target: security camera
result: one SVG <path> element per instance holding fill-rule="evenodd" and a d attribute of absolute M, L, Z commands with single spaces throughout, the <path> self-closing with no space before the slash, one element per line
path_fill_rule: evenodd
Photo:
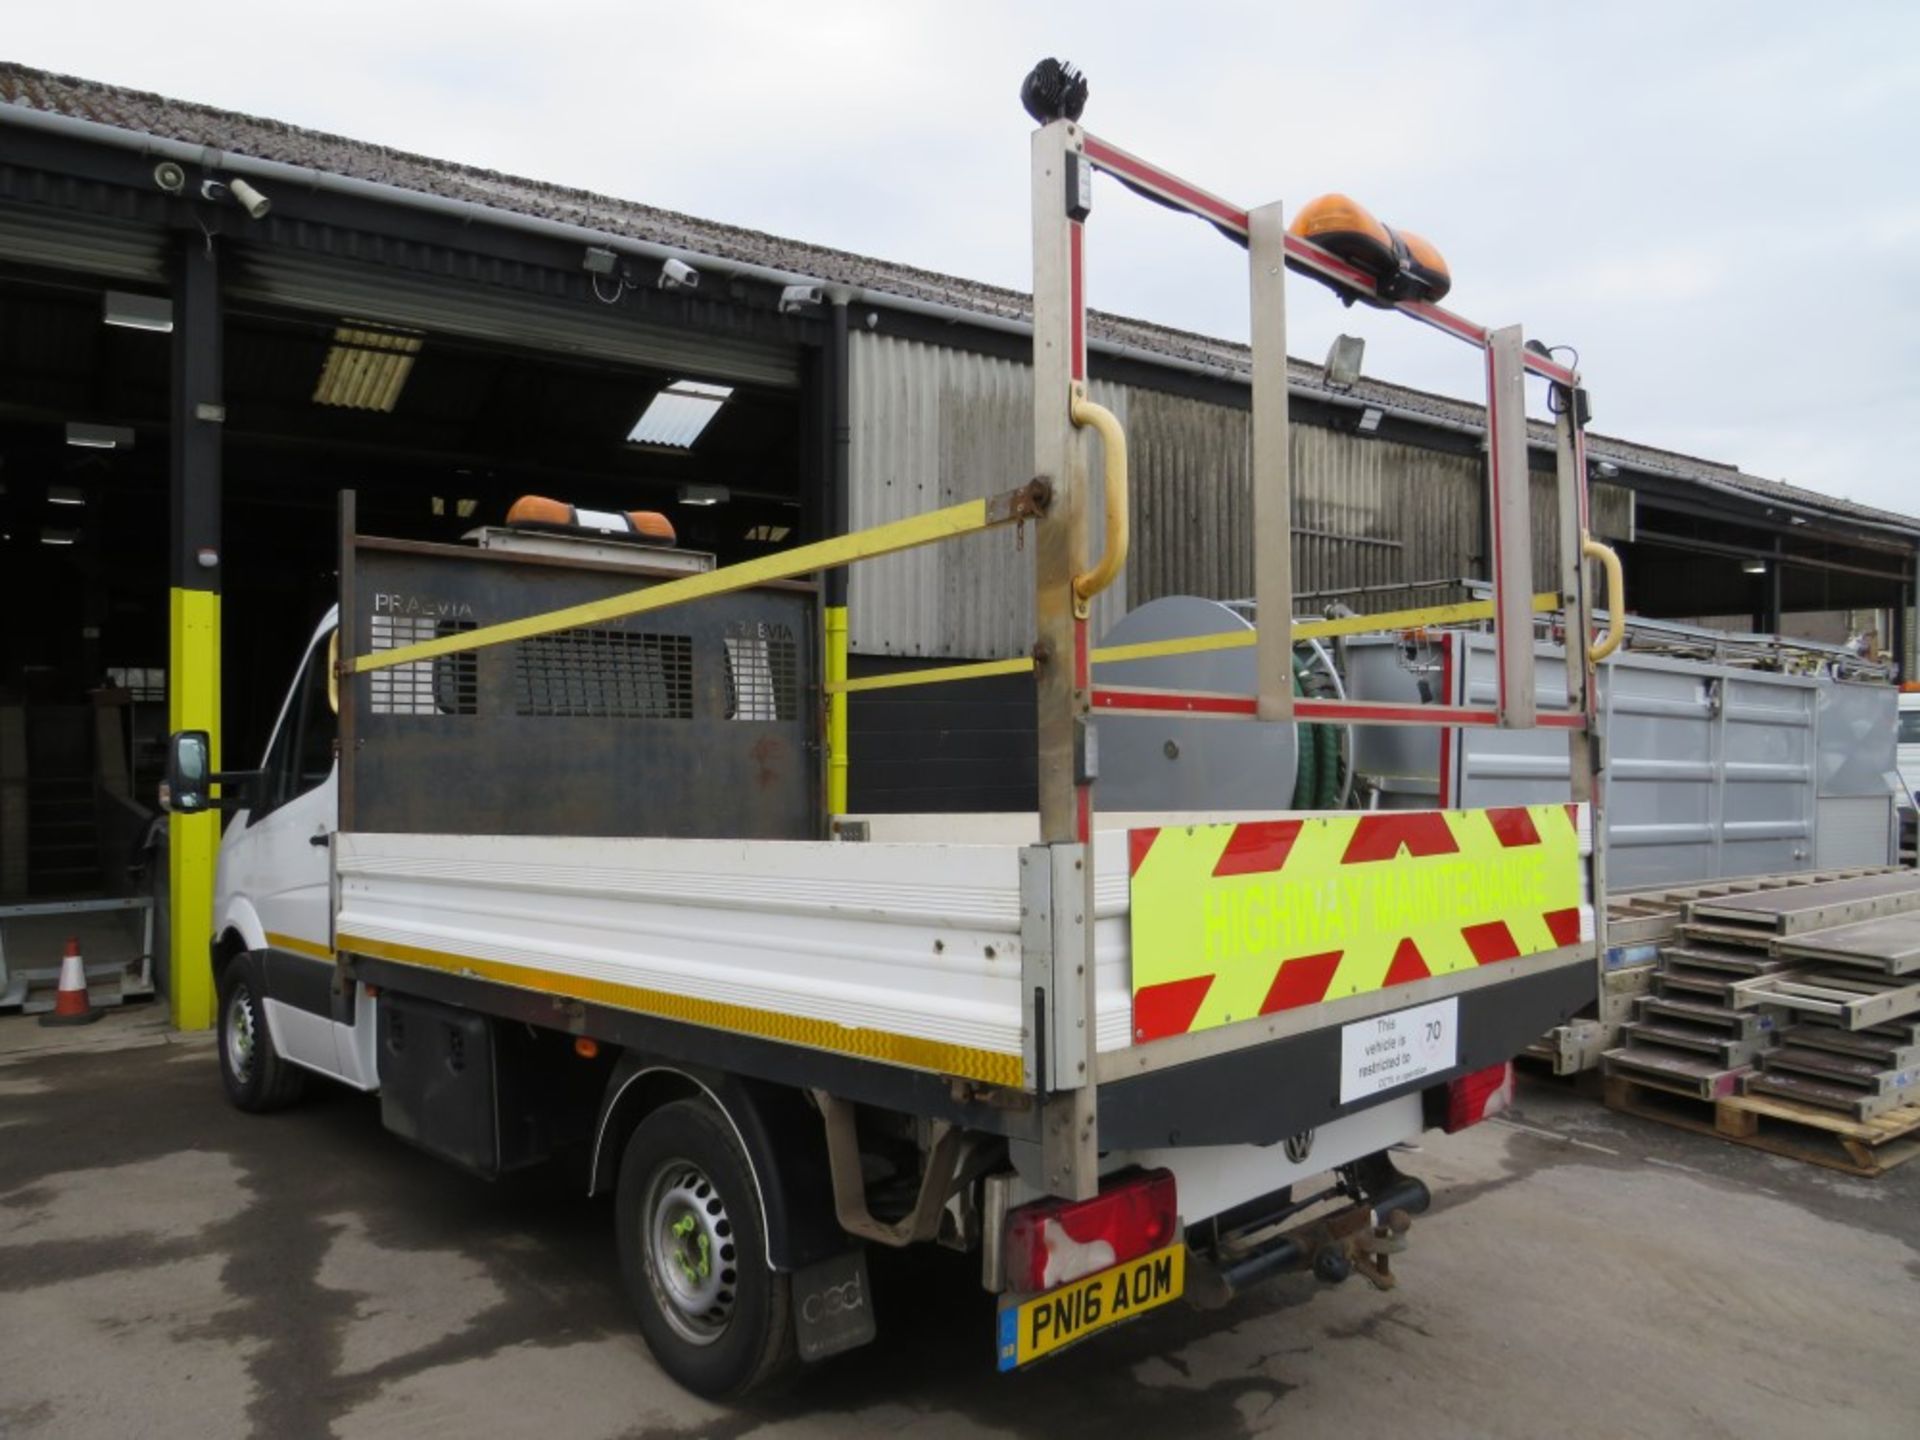
<path fill-rule="evenodd" d="M 228 183 L 228 188 L 234 201 L 245 211 L 250 218 L 257 221 L 265 218 L 271 207 L 271 201 L 246 181 L 238 177 L 232 177 Z"/>
<path fill-rule="evenodd" d="M 783 288 L 778 307 L 780 313 L 793 313 L 808 307 L 820 305 L 823 301 L 822 286 L 809 284 L 794 284 Z"/>
<path fill-rule="evenodd" d="M 187 178 L 183 167 L 173 161 L 164 161 L 154 166 L 153 179 L 157 187 L 168 194 L 179 195 L 184 191 Z"/>
<path fill-rule="evenodd" d="M 699 273 L 690 266 L 675 258 L 669 258 L 663 261 L 658 284 L 660 289 L 697 288 L 700 279 Z"/>

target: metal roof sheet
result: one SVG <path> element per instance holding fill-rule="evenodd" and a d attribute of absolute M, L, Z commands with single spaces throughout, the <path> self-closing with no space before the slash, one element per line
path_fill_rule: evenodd
<path fill-rule="evenodd" d="M 683 248 L 690 256 L 757 265 L 1004 321 L 1028 321 L 1030 297 L 1016 291 L 584 191 L 494 172 L 168 97 L 0 61 L 0 101 L 178 141 L 587 227 L 651 244 Z M 1646 472 L 1730 489 L 1751 497 L 1920 536 L 1920 519 L 1741 472 L 1739 468 L 1613 438 L 1589 435 L 1589 457 Z M 1244 375 L 1251 361 L 1245 345 L 1094 310 L 1089 317 L 1092 336 L 1124 348 L 1149 364 L 1156 359 Z M 1452 428 L 1483 428 L 1482 406 L 1368 378 L 1341 392 L 1327 386 L 1321 366 L 1290 358 L 1292 383 L 1345 403 L 1371 402 Z M 1552 443 L 1548 427 L 1535 425 L 1536 442 Z"/>

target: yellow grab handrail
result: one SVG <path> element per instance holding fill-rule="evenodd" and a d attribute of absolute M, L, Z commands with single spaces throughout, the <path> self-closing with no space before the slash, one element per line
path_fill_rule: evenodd
<path fill-rule="evenodd" d="M 1105 549 L 1093 568 L 1072 580 L 1076 612 L 1084 619 L 1089 601 L 1112 583 L 1126 562 L 1129 546 L 1128 460 L 1125 432 L 1117 418 L 1109 410 L 1092 401 L 1076 386 L 1071 400 L 1070 415 L 1075 426 L 1094 428 L 1101 437 L 1104 455 L 1105 511 Z"/>
<path fill-rule="evenodd" d="M 1625 606 L 1623 570 L 1619 556 L 1611 547 L 1583 533 L 1581 543 L 1582 557 L 1599 560 L 1606 575 L 1607 627 L 1605 635 L 1599 642 L 1590 644 L 1588 651 L 1590 662 L 1597 663 L 1612 655 L 1620 646 L 1625 637 L 1627 620 Z"/>

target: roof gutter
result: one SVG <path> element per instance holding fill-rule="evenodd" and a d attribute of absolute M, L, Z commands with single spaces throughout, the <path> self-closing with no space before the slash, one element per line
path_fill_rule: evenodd
<path fill-rule="evenodd" d="M 852 299 L 934 319 L 1030 338 L 1032 322 L 886 292 L 644 240 L 616 232 L 277 161 L 247 156 L 11 103 L 0 103 L 0 122 L 219 171 L 250 176 L 293 188 L 341 195 L 438 214 L 465 225 L 486 224 L 543 237 L 602 247 L 610 245 L 652 260 L 679 259 L 705 269 L 782 286 L 836 284 Z M 1920 538 L 1920 526 L 1902 527 L 1802 505 L 1681 471 L 1665 470 L 1616 454 L 1614 462 L 1650 473 L 1663 474 L 1745 501 L 1912 539 Z M 1483 437 L 1485 425 L 1458 421 L 1378 399 L 1327 390 L 1290 381 L 1289 393 L 1345 409 L 1377 409 L 1396 418 L 1445 431 Z M 1090 334 L 1093 351 L 1151 365 L 1249 385 L 1248 374 L 1232 366 L 1209 364 Z M 1529 437 L 1532 448 L 1551 449 L 1551 444 Z"/>

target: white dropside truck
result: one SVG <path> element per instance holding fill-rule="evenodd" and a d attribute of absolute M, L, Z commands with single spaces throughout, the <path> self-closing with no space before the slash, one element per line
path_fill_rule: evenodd
<path fill-rule="evenodd" d="M 1507 331 L 1483 331 L 1209 197 L 1054 117 L 1035 134 L 1036 469 L 998 496 L 705 573 L 646 543 L 430 545 L 361 536 L 344 501 L 338 605 L 313 634 L 257 772 L 215 774 L 205 733 L 174 736 L 167 801 L 195 824 L 226 810 L 212 943 L 223 1085 L 242 1110 L 285 1106 L 314 1075 L 377 1094 L 388 1129 L 483 1176 L 573 1159 L 592 1193 L 611 1193 L 614 1240 L 642 1333 L 664 1369 L 697 1393 L 728 1396 L 873 1337 L 867 1251 L 930 1242 L 971 1252 L 1001 1308 L 981 1351 L 1011 1369 L 1180 1298 L 1212 1305 L 1286 1270 L 1386 1284 L 1428 1193 L 1389 1153 L 1427 1129 L 1469 1126 L 1505 1105 L 1512 1055 L 1592 999 L 1596 970 L 1589 667 L 1575 666 L 1563 728 L 1578 760 L 1568 802 L 1492 810 L 1292 813 L 1268 805 L 1258 764 L 1245 777 L 1249 806 L 1130 814 L 1098 811 L 1100 729 L 1213 715 L 1221 729 L 1290 737 L 1297 718 L 1345 724 L 1532 724 L 1532 593 L 1520 385 L 1529 370 L 1558 387 L 1565 564 L 1558 588 L 1569 634 L 1588 634 L 1578 379 Z M 1458 333 L 1487 351 L 1503 547 L 1491 617 L 1503 643 L 1500 703 L 1446 710 L 1295 699 L 1285 582 L 1285 357 L 1273 277 L 1289 265 Z M 1079 250 L 1091 165 L 1194 209 L 1250 246 L 1256 299 L 1254 410 L 1259 689 L 1243 696 L 1100 686 L 1090 637 L 1087 605 L 1126 555 L 1124 437 L 1087 399 Z M 844 614 L 821 613 L 821 571 L 949 537 L 1032 526 L 1038 810 L 1019 815 L 846 814 Z M 1102 433 L 1107 491 L 1103 557 L 1088 559 L 1084 424 Z"/>

